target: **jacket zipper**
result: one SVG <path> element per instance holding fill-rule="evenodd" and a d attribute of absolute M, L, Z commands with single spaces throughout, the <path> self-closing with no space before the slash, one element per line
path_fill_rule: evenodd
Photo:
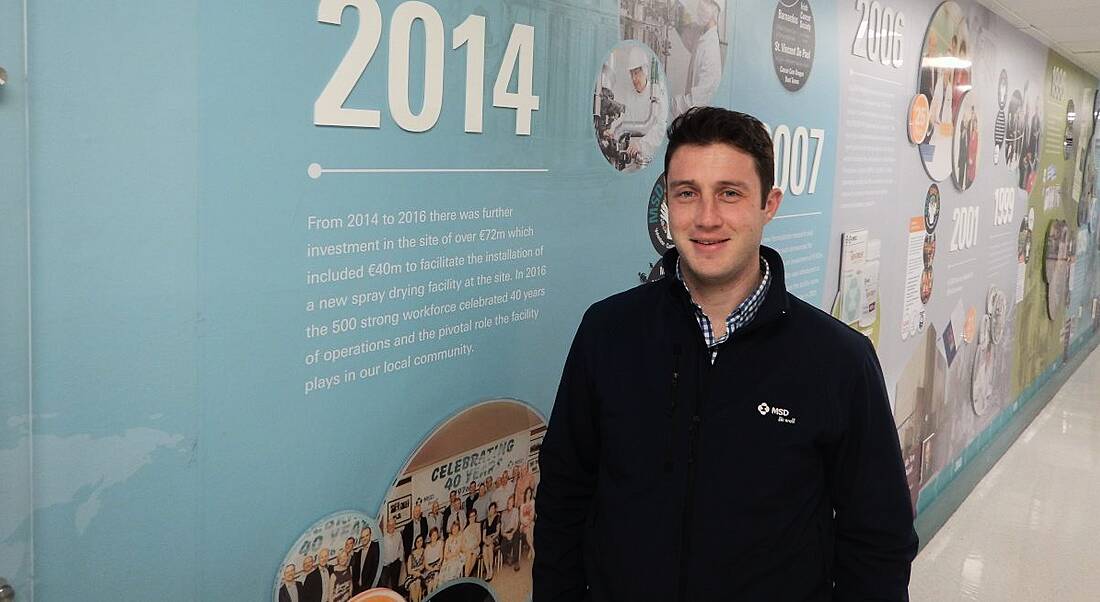
<path fill-rule="evenodd" d="M 696 369 L 699 375 L 696 394 L 693 401 L 692 415 L 689 429 L 687 482 L 684 508 L 682 517 L 680 567 L 679 576 L 679 594 L 678 599 L 682 602 L 687 602 L 687 574 L 690 563 L 691 540 L 690 529 L 692 522 L 695 491 L 697 443 L 701 419 L 699 415 L 699 400 L 703 387 L 702 370 Z M 705 349 L 704 358 L 709 363 L 709 349 Z"/>
<path fill-rule="evenodd" d="M 672 428 L 678 403 L 678 387 L 680 364 L 679 360 L 680 356 L 680 347 L 678 344 L 673 347 L 673 358 L 674 368 L 672 376 L 671 395 L 671 402 L 666 414 L 668 421 L 668 432 L 667 437 L 664 470 L 666 474 L 672 472 L 673 458 L 673 437 L 674 429 Z"/>

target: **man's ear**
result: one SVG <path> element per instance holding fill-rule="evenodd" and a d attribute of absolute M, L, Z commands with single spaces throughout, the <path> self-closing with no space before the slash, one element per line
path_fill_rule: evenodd
<path fill-rule="evenodd" d="M 766 223 L 772 220 L 780 207 L 783 197 L 782 190 L 777 187 L 773 187 L 765 197 L 763 210 L 764 210 L 766 217 Z"/>

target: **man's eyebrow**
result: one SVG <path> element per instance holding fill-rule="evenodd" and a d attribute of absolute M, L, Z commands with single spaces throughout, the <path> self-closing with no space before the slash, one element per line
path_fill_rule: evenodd
<path fill-rule="evenodd" d="M 742 188 L 749 188 L 749 184 L 747 182 L 736 180 L 721 180 L 715 183 L 718 186 Z M 698 186 L 698 184 L 695 180 L 685 179 L 673 180 L 668 183 L 669 188 L 683 185 L 692 186 Z"/>

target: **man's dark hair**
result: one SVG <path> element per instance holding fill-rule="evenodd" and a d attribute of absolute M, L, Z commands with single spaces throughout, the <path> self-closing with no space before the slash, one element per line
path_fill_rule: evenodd
<path fill-rule="evenodd" d="M 665 154 L 664 164 L 666 176 L 673 153 L 682 145 L 695 145 L 726 144 L 750 155 L 754 160 L 757 174 L 761 184 L 761 207 L 765 206 L 767 197 L 774 184 L 774 152 L 771 138 L 762 122 L 750 115 L 717 107 L 698 106 L 690 108 L 676 118 L 668 128 L 668 143 Z"/>

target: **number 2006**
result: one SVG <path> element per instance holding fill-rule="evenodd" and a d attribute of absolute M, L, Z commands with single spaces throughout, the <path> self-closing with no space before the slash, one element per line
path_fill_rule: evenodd
<path fill-rule="evenodd" d="M 432 128 L 438 120 L 442 108 L 444 73 L 444 25 L 439 12 L 431 5 L 415 0 L 399 4 L 393 13 L 390 28 L 388 78 L 388 97 L 390 113 L 399 127 L 412 132 L 422 132 Z M 319 22 L 340 25 L 344 8 L 350 6 L 359 11 L 359 28 L 349 49 L 314 105 L 314 123 L 318 125 L 371 128 L 380 128 L 380 111 L 373 109 L 351 109 L 343 106 L 377 50 L 382 32 L 382 16 L 377 0 L 320 0 L 317 18 Z M 516 135 L 531 134 L 532 112 L 539 109 L 539 97 L 532 94 L 534 61 L 534 26 L 515 23 L 493 89 L 493 106 L 516 109 Z M 452 51 L 466 45 L 465 131 L 471 133 L 483 132 L 486 25 L 485 16 L 471 15 L 452 32 Z M 419 112 L 413 112 L 409 97 L 410 46 L 413 23 L 418 20 L 423 23 L 425 35 L 425 61 L 423 79 L 423 104 Z M 513 75 L 517 71 L 517 92 L 507 90 Z"/>
<path fill-rule="evenodd" d="M 854 38 L 851 54 L 898 69 L 902 67 L 903 32 L 905 24 L 904 14 L 889 7 L 884 7 L 876 0 L 855 0 L 855 10 L 863 12 Z"/>

